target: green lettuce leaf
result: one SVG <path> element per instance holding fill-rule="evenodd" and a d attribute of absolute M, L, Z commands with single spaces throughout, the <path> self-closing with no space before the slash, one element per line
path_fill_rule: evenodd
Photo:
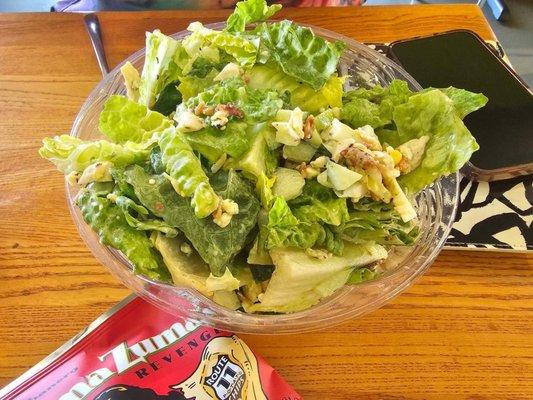
<path fill-rule="evenodd" d="M 169 83 L 175 82 L 182 71 L 175 62 L 174 58 L 180 46 L 180 42 L 170 37 L 163 34 L 158 30 L 146 33 L 146 45 L 145 58 L 139 88 L 139 97 L 138 101 L 141 105 L 152 107 L 156 101 L 158 96 Z"/>
<path fill-rule="evenodd" d="M 389 102 L 394 105 L 404 104 L 413 93 L 409 88 L 408 83 L 402 80 L 395 79 L 387 86 L 376 85 L 369 88 L 359 88 L 351 90 L 345 93 L 343 99 L 345 103 L 346 103 L 355 99 L 365 99 L 371 101 L 372 103 L 379 104 L 383 102 Z"/>
<path fill-rule="evenodd" d="M 159 146 L 155 146 L 152 150 L 150 154 L 150 165 L 152 172 L 157 173 L 155 174 L 160 174 L 165 172 L 165 167 L 163 163 L 162 158 L 161 150 Z"/>
<path fill-rule="evenodd" d="M 195 60 L 203 55 L 205 58 L 205 52 L 210 48 L 216 51 L 221 50 L 233 57 L 238 64 L 245 68 L 249 68 L 254 65 L 257 55 L 257 44 L 241 36 L 236 36 L 229 32 L 213 30 L 205 27 L 199 22 L 195 22 L 189 25 L 188 30 L 193 33 L 183 40 L 183 45 L 191 59 Z M 213 58 L 207 57 L 213 61 L 218 61 Z M 187 74 L 189 70 L 184 70 L 183 73 Z"/>
<path fill-rule="evenodd" d="M 341 121 L 349 125 L 354 128 L 358 128 L 367 125 L 377 128 L 387 125 L 392 121 L 383 115 L 380 109 L 380 105 L 374 103 L 368 100 L 361 98 L 355 98 L 343 106 L 341 114 Z"/>
<path fill-rule="evenodd" d="M 388 87 L 384 87 L 377 85 L 370 88 L 360 88 L 350 91 L 345 94 L 343 99 L 344 103 L 341 114 L 341 120 L 354 128 L 358 128 L 365 125 L 369 125 L 376 129 L 392 123 L 393 116 L 392 114 L 395 107 L 406 102 L 412 94 L 406 82 L 401 80 L 393 80 Z"/>
<path fill-rule="evenodd" d="M 379 274 L 375 271 L 371 269 L 365 267 L 361 267 L 361 268 L 354 269 L 350 275 L 350 276 L 347 281 L 346 284 L 354 284 L 363 282 L 375 279 L 378 275 Z"/>
<path fill-rule="evenodd" d="M 191 197 L 191 205 L 194 209 L 195 214 L 197 218 L 204 218 L 211 214 L 218 206 L 219 198 L 211 186 L 209 180 L 202 167 L 200 160 L 197 158 L 183 133 L 179 132 L 173 127 L 171 127 L 162 132 L 159 138 L 159 146 L 161 149 L 161 159 L 165 167 L 166 171 L 172 180 L 172 184 L 181 197 Z"/>
<path fill-rule="evenodd" d="M 213 69 L 205 77 L 201 77 L 190 75 L 180 77 L 180 83 L 177 87 L 182 96 L 183 101 L 186 101 L 191 98 L 196 96 L 207 89 L 207 88 L 213 84 L 213 78 L 217 76 L 217 71 Z"/>
<path fill-rule="evenodd" d="M 269 253 L 266 246 L 266 242 L 268 235 L 268 231 L 266 227 L 268 220 L 268 213 L 263 209 L 259 211 L 257 223 L 259 231 L 253 243 L 253 245 L 249 252 L 246 262 L 249 264 L 256 265 L 272 265 L 273 263 Z M 252 269 L 252 273 L 254 272 Z"/>
<path fill-rule="evenodd" d="M 271 254 L 275 267 L 265 292 L 261 297 L 260 302 L 246 307 L 247 312 L 294 312 L 306 309 L 314 305 L 324 298 L 332 294 L 346 283 L 354 268 L 360 267 L 386 258 L 388 252 L 382 247 L 375 244 L 356 245 L 348 244 L 343 256 L 332 256 L 325 259 L 319 259 L 309 256 L 304 250 L 288 248 L 274 249 Z"/>
<path fill-rule="evenodd" d="M 343 238 L 348 241 L 354 243 L 360 243 L 373 242 L 384 245 L 410 245 L 414 243 L 418 237 L 419 233 L 417 223 L 413 221 L 407 222 L 403 222 L 400 216 L 394 209 L 392 205 L 374 201 L 358 202 L 354 207 L 356 210 L 350 212 L 348 217 L 340 228 Z"/>
<path fill-rule="evenodd" d="M 277 91 L 266 89 L 253 89 L 247 86 L 241 77 L 233 77 L 225 80 L 210 87 L 206 90 L 195 97 L 188 100 L 186 104 L 189 109 L 194 109 L 201 101 L 209 106 L 216 106 L 220 104 L 231 104 L 243 111 L 244 117 L 247 121 L 265 121 L 274 119 L 275 115 L 283 105 L 283 101 Z"/>
<path fill-rule="evenodd" d="M 191 146 L 193 150 L 197 151 L 203 155 L 212 162 L 216 161 L 225 153 L 233 157 L 238 157 L 245 153 L 249 148 L 253 139 L 252 135 L 248 132 L 246 123 L 240 122 L 230 122 L 225 125 L 226 129 L 222 130 L 209 126 L 195 132 L 184 135 Z"/>
<path fill-rule="evenodd" d="M 393 118 L 397 128 L 398 142 L 404 143 L 412 139 L 427 135 L 431 138 L 426 146 L 425 153 L 419 167 L 407 174 L 400 177 L 398 181 L 405 190 L 411 193 L 416 193 L 440 177 L 456 172 L 468 161 L 472 153 L 480 147 L 460 118 L 452 100 L 439 90 L 431 90 L 426 92 L 411 96 L 407 102 L 398 106 L 394 109 Z"/>
<path fill-rule="evenodd" d="M 331 225 L 338 226 L 348 219 L 348 210 L 345 198 L 338 198 L 333 191 L 320 184 L 315 180 L 309 180 L 304 187 L 302 195 L 301 195 L 289 203 L 291 207 L 294 211 L 294 215 L 301 221 L 312 222 L 320 222 Z"/>
<path fill-rule="evenodd" d="M 82 216 L 88 225 L 99 235 L 101 242 L 105 245 L 110 246 L 122 252 L 134 266 L 134 273 L 141 274 L 149 278 L 164 281 L 170 281 L 169 273 L 164 264 L 158 252 L 154 250 L 152 245 L 145 233 L 134 228 L 129 225 L 121 209 L 106 198 L 99 197 L 87 190 L 83 190 L 77 198 L 77 204 L 80 208 Z"/>
<path fill-rule="evenodd" d="M 480 93 L 474 93 L 463 89 L 459 89 L 454 87 L 445 88 L 439 89 L 451 99 L 458 114 L 459 118 L 463 119 L 465 117 L 469 114 L 485 106 L 488 101 L 487 97 Z"/>
<path fill-rule="evenodd" d="M 316 91 L 308 84 L 294 77 L 288 75 L 272 64 L 266 65 L 256 65 L 246 73 L 246 77 L 249 81 L 248 84 L 251 88 L 256 89 L 275 90 L 279 92 L 286 92 L 290 94 L 290 98 L 289 103 L 292 108 L 298 107 L 305 111 L 313 113 L 317 113 L 321 110 L 331 107 L 342 107 L 342 98 L 344 78 L 340 78 L 334 74 L 328 77 L 328 79 L 320 89 Z"/>
<path fill-rule="evenodd" d="M 274 199 L 274 196 L 272 192 L 272 188 L 275 182 L 275 178 L 268 178 L 262 171 L 257 178 L 256 187 L 256 192 L 258 196 L 261 201 L 262 207 L 266 210 L 270 210 L 270 208 Z"/>
<path fill-rule="evenodd" d="M 268 222 L 265 230 L 266 234 L 265 245 L 266 249 L 271 249 L 283 247 L 292 247 L 304 249 L 313 248 L 321 248 L 335 254 L 341 254 L 343 250 L 343 244 L 339 233 L 332 230 L 330 226 L 317 222 L 316 215 L 305 214 L 304 217 L 310 217 L 309 220 L 299 220 L 294 214 L 283 198 L 279 196 L 275 198 L 271 208 L 268 213 Z"/>
<path fill-rule="evenodd" d="M 253 138 L 248 151 L 238 158 L 228 160 L 224 167 L 226 169 L 233 169 L 242 171 L 245 176 L 253 180 L 257 179 L 262 174 L 266 174 L 271 175 L 277 167 L 277 157 L 274 151 L 269 149 L 266 137 L 270 133 L 273 128 L 269 124 L 263 123 L 249 126 L 247 133 Z"/>
<path fill-rule="evenodd" d="M 287 20 L 270 24 L 263 23 L 256 28 L 255 33 L 261 37 L 261 45 L 266 47 L 272 60 L 287 74 L 309 85 L 315 90 L 320 90 L 336 71 L 339 59 L 345 47 L 345 43 L 339 42 L 331 43 L 320 37 L 315 35 L 311 29 L 296 24 Z"/>
<path fill-rule="evenodd" d="M 257 22 L 267 20 L 280 10 L 282 6 L 278 4 L 275 4 L 268 6 L 265 0 L 245 0 L 237 3 L 233 13 L 228 18 L 225 30 L 231 32 L 244 32 L 246 25 Z"/>
<path fill-rule="evenodd" d="M 167 85 L 161 92 L 158 96 L 157 100 L 153 106 L 153 110 L 167 116 L 176 110 L 177 105 L 182 102 L 182 95 L 176 86 L 180 83 L 178 80 Z"/>
<path fill-rule="evenodd" d="M 115 203 L 123 212 L 127 223 L 132 227 L 138 230 L 151 231 L 157 231 L 163 233 L 169 237 L 175 237 L 178 233 L 177 229 L 169 225 L 162 220 L 149 216 L 148 210 L 143 206 L 136 203 L 131 199 L 125 196 L 115 196 L 111 198 Z"/>
<path fill-rule="evenodd" d="M 220 228 L 210 219 L 197 219 L 194 210 L 186 199 L 176 194 L 167 178 L 162 175 L 151 175 L 138 166 L 132 166 L 126 170 L 126 176 L 129 182 L 134 188 L 136 194 L 142 204 L 151 212 L 162 219 L 168 224 L 181 230 L 206 263 L 208 263 L 214 275 L 221 276 L 225 268 L 235 255 L 241 251 L 246 244 L 248 235 L 256 224 L 259 204 L 249 184 L 232 171 L 228 173 L 220 172 L 212 179 L 213 187 L 217 189 L 220 196 L 234 200 L 239 206 L 239 213 L 233 217 L 229 225 L 224 228 Z"/>
<path fill-rule="evenodd" d="M 271 249 L 281 247 L 312 248 L 321 236 L 322 232 L 320 225 L 316 223 L 299 221 L 294 215 L 285 200 L 281 196 L 277 196 L 274 201 L 268 215 L 268 222 L 266 227 L 268 231 L 268 236 L 266 240 L 266 248 Z"/>
<path fill-rule="evenodd" d="M 302 194 L 288 203 L 283 198 L 278 196 L 268 202 L 271 206 L 268 213 L 268 223 L 266 224 L 265 245 L 267 249 L 282 247 L 293 247 L 305 249 L 310 248 L 321 248 L 338 255 L 342 254 L 344 245 L 341 235 L 340 226 L 348 217 L 348 211 L 345 199 L 337 198 L 333 191 L 320 185 L 315 181 L 307 181 Z"/>
<path fill-rule="evenodd" d="M 142 146 L 135 143 L 128 142 L 123 145 L 112 143 L 104 140 L 89 142 L 67 135 L 62 135 L 43 139 L 43 145 L 39 150 L 40 156 L 54 163 L 59 170 L 66 174 L 76 171 L 81 172 L 90 165 L 96 162 L 108 161 L 112 163 L 117 167 L 143 162 L 148 159 L 150 151 Z"/>
<path fill-rule="evenodd" d="M 172 121 L 158 112 L 152 111 L 145 106 L 137 103 L 123 96 L 117 95 L 112 95 L 106 101 L 99 118 L 99 130 L 115 143 L 124 143 L 128 141 L 139 143 L 147 142 L 152 138 L 154 134 L 163 130 L 173 125 Z"/>
<path fill-rule="evenodd" d="M 111 170 L 111 174 L 113 178 L 115 185 L 113 189 L 114 194 L 126 196 L 136 202 L 139 202 L 135 195 L 133 188 L 127 181 L 125 175 L 125 167 L 115 167 Z"/>

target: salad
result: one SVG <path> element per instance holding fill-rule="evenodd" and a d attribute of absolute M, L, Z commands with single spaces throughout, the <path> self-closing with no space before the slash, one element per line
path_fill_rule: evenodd
<path fill-rule="evenodd" d="M 478 146 L 461 119 L 487 103 L 486 96 L 451 87 L 412 92 L 405 81 L 395 80 L 388 85 L 345 90 L 345 78 L 337 71 L 345 43 L 329 42 L 292 21 L 264 22 L 282 7 L 278 5 L 267 6 L 266 0 L 248 0 L 239 2 L 222 31 L 212 30 L 195 21 L 189 25 L 190 36 L 178 41 L 157 30 L 146 35 L 146 58 L 141 72 L 128 62 L 121 67 L 127 95 L 109 95 L 100 115 L 99 129 L 107 140 L 85 141 L 66 135 L 45 138 L 39 153 L 66 175 L 69 183 L 80 188 L 76 201 L 84 219 L 99 236 L 102 243 L 118 250 L 130 261 L 134 272 L 150 279 L 192 288 L 222 305 L 252 313 L 289 313 L 311 307 L 343 286 L 375 278 L 393 246 L 412 246 L 420 232 L 414 196 L 434 181 L 461 168 Z"/>

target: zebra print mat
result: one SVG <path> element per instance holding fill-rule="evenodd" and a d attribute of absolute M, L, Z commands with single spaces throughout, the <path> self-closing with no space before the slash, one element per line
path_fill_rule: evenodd
<path fill-rule="evenodd" d="M 479 249 L 502 249 L 520 251 L 533 250 L 533 176 L 529 175 L 501 181 L 489 182 L 474 182 L 464 176 L 460 183 L 460 204 L 457 212 L 456 219 L 445 246 Z"/>

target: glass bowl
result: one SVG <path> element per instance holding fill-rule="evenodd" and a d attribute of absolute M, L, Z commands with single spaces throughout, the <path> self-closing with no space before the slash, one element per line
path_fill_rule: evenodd
<path fill-rule="evenodd" d="M 383 265 L 385 272 L 378 279 L 344 287 L 312 308 L 291 314 L 269 315 L 254 315 L 228 309 L 218 305 L 195 290 L 154 281 L 132 273 L 131 264 L 117 251 L 101 244 L 98 237 L 84 221 L 74 201 L 78 189 L 66 184 L 66 195 L 72 216 L 81 236 L 98 260 L 127 286 L 142 297 L 170 313 L 183 316 L 201 323 L 235 332 L 271 334 L 308 331 L 318 329 L 360 316 L 378 308 L 410 286 L 431 264 L 441 249 L 453 223 L 458 195 L 458 178 L 455 174 L 439 180 L 419 194 L 416 199 L 419 218 L 421 223 L 421 236 L 413 247 L 395 247 Z M 341 74 L 349 76 L 346 83 L 347 88 L 366 87 L 377 84 L 386 85 L 395 78 L 406 80 L 413 91 L 421 90 L 419 84 L 399 66 L 372 49 L 349 38 L 318 27 L 307 25 L 318 35 L 330 40 L 342 40 L 347 46 L 339 66 Z M 141 49 L 115 68 L 99 83 L 86 100 L 76 118 L 70 135 L 86 140 L 102 139 L 102 134 L 98 130 L 98 118 L 107 97 L 112 94 L 126 94 L 119 68 L 127 60 L 141 70 L 144 60 L 144 49 Z M 190 32 L 182 31 L 171 36 L 177 39 L 185 37 Z M 224 23 L 215 23 L 207 26 L 216 29 L 223 29 Z"/>

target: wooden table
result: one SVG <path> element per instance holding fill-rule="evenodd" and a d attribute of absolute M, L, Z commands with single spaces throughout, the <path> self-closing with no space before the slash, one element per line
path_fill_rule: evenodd
<path fill-rule="evenodd" d="M 64 193 L 62 175 L 36 155 L 42 136 L 67 133 L 82 102 L 101 77 L 80 14 L 1 14 L 0 23 L 0 385 L 5 384 L 51 352 L 129 292 L 98 263 L 81 241 L 68 213 Z M 411 288 L 379 311 L 340 326 L 305 335 L 271 336 L 243 336 L 252 347 L 261 354 L 307 399 L 533 399 L 532 255 L 495 252 L 443 251 L 427 274 Z M 284 11 L 284 16 L 337 31 L 361 41 L 386 41 L 459 28 L 472 29 L 486 39 L 493 38 L 491 30 L 477 6 L 437 6 L 368 7 L 345 9 L 303 9 Z M 190 21 L 198 19 L 205 23 L 223 20 L 226 13 L 217 11 L 200 13 L 188 12 L 104 13 L 100 15 L 109 64 L 114 65 L 143 45 L 144 31 L 159 28 L 168 34 L 184 29 Z"/>

